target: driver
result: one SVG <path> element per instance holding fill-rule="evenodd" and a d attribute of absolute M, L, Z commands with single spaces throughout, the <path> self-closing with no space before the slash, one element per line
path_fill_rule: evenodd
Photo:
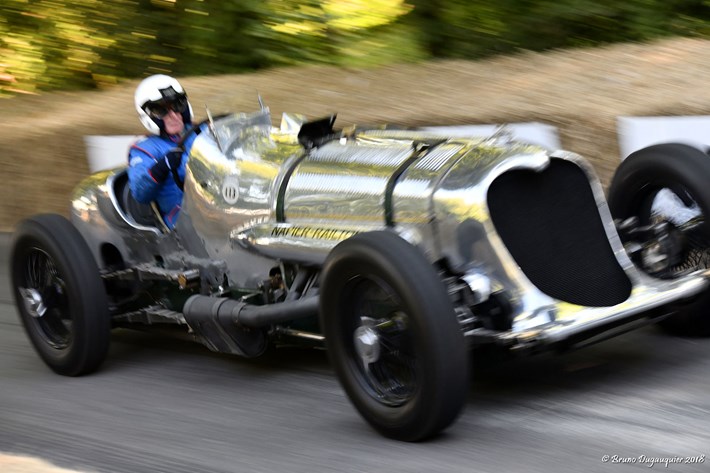
<path fill-rule="evenodd" d="M 159 74 L 148 77 L 139 84 L 135 92 L 135 106 L 141 121 L 150 134 L 133 144 L 129 151 L 128 179 L 131 191 L 135 199 L 139 202 L 148 204 L 155 201 L 167 227 L 173 229 L 180 211 L 183 193 L 182 186 L 185 174 L 185 166 L 188 154 L 197 133 L 191 133 L 185 141 L 182 149 L 178 147 L 181 138 L 191 125 L 193 116 L 192 109 L 184 90 L 177 80 L 166 75 Z"/>

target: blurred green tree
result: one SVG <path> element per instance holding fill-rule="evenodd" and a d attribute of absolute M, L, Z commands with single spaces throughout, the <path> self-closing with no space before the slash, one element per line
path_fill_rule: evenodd
<path fill-rule="evenodd" d="M 434 58 L 476 58 L 523 49 L 540 50 L 623 41 L 639 41 L 666 35 L 705 36 L 710 34 L 710 0 L 496 0 L 310 0 L 56 0 L 4 0 L 0 7 L 0 96 L 49 90 L 100 87 L 120 80 L 161 72 L 183 76 L 229 73 L 274 66 L 319 63 L 357 67 Z"/>

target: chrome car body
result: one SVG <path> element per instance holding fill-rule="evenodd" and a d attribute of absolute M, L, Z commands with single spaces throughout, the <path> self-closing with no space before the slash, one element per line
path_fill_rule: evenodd
<path fill-rule="evenodd" d="M 340 242 L 356 234 L 379 230 L 390 230 L 419 249 L 441 274 L 453 300 L 462 331 L 471 343 L 497 343 L 512 349 L 582 344 L 644 323 L 647 315 L 662 316 L 670 304 L 688 299 L 707 288 L 707 275 L 698 271 L 670 280 L 655 279 L 640 271 L 627 255 L 610 214 L 601 185 L 590 166 L 579 155 L 518 142 L 505 129 L 489 137 L 454 138 L 416 130 L 354 129 L 323 135 L 317 144 L 298 139 L 308 122 L 301 116 L 285 114 L 280 127 L 274 129 L 267 109 L 253 114 L 235 114 L 218 119 L 195 140 L 188 163 L 182 214 L 172 233 L 155 224 L 138 222 L 125 199 L 125 171 L 120 169 L 99 173 L 81 182 L 72 198 L 72 221 L 86 240 L 106 280 L 170 281 L 193 294 L 221 297 L 237 288 L 242 301 L 265 291 L 264 282 L 278 272 L 285 283 L 280 296 L 265 301 L 302 299 L 317 294 L 317 273 L 330 252 Z M 180 304 L 166 299 L 142 307 L 136 304 L 116 309 L 114 315 L 122 321 L 150 323 L 168 321 L 191 325 Z M 322 340 L 316 326 L 294 328 L 284 319 L 270 332 L 310 340 Z M 555 189 L 540 202 L 552 203 L 549 215 L 541 208 L 540 220 L 521 207 L 538 199 L 538 187 L 550 182 Z M 307 267 L 309 282 L 300 291 L 291 291 L 297 272 Z M 570 189 L 559 182 L 571 180 L 582 184 Z M 575 215 L 579 206 L 585 209 L 578 226 Z M 511 206 L 495 204 L 515 195 Z M 538 260 L 524 261 L 527 255 L 540 253 Z M 519 191 L 532 178 L 537 184 Z M 554 261 L 559 250 L 566 261 Z M 589 254 L 589 241 L 598 247 Z M 516 236 L 516 219 L 522 223 Z M 580 295 L 575 285 L 586 287 Z"/>

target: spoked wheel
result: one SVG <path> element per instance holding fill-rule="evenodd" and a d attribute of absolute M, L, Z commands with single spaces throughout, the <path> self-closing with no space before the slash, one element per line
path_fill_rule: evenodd
<path fill-rule="evenodd" d="M 24 266 L 20 275 L 20 279 L 18 288 L 24 308 L 32 317 L 37 333 L 41 335 L 46 343 L 56 349 L 65 349 L 71 344 L 73 323 L 66 296 L 66 283 L 58 273 L 53 259 L 43 250 L 37 247 L 33 247 L 28 249 Z"/>
<path fill-rule="evenodd" d="M 109 343 L 110 324 L 106 294 L 98 269 L 89 249 L 78 231 L 63 217 L 56 215 L 40 215 L 21 222 L 16 232 L 11 259 L 11 272 L 14 294 L 21 320 L 34 347 L 40 356 L 51 369 L 60 374 L 74 376 L 88 373 L 97 369 L 106 356 Z"/>
<path fill-rule="evenodd" d="M 609 191 L 609 206 L 614 218 L 623 219 L 636 216 L 642 225 L 664 223 L 668 225 L 671 244 L 678 249 L 674 264 L 665 267 L 661 264 L 658 268 L 654 268 L 654 252 L 652 248 L 640 262 L 641 269 L 656 277 L 671 279 L 695 270 L 710 267 L 710 157 L 702 151 L 690 146 L 672 143 L 651 146 L 635 152 L 623 161 L 613 178 Z M 660 326 L 672 333 L 695 336 L 710 336 L 710 291 L 706 291 L 693 302 L 681 308 L 679 312 L 661 322 Z"/>
<path fill-rule="evenodd" d="M 353 404 L 369 423 L 386 436 L 401 440 L 414 441 L 432 436 L 452 423 L 463 407 L 468 385 L 467 355 L 462 334 L 443 283 L 431 265 L 417 249 L 390 232 L 372 232 L 358 235 L 338 245 L 326 261 L 321 289 L 321 323 L 325 333 L 328 351 L 340 381 Z"/>
<path fill-rule="evenodd" d="M 354 306 L 340 315 L 344 318 L 340 335 L 341 339 L 352 337 L 352 344 L 348 345 L 349 357 L 354 374 L 359 378 L 359 383 L 368 391 L 371 397 L 390 407 L 399 407 L 411 400 L 416 392 L 418 360 L 413 347 L 412 335 L 408 328 L 409 317 L 403 310 L 402 303 L 394 292 L 384 281 L 362 277 L 358 277 L 349 281 L 342 296 L 346 300 L 351 300 Z"/>
<path fill-rule="evenodd" d="M 649 214 L 649 220 L 656 223 L 663 222 L 671 225 L 673 238 L 678 239 L 680 244 L 680 252 L 678 256 L 678 262 L 665 270 L 660 272 L 659 276 L 663 278 L 672 278 L 699 269 L 709 268 L 710 259 L 710 222 L 689 191 L 682 187 L 678 187 L 675 191 L 665 187 L 650 197 L 651 203 Z"/>

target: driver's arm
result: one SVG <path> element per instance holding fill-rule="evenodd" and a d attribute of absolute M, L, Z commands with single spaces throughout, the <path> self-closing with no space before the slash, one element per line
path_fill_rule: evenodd
<path fill-rule="evenodd" d="M 152 170 L 159 163 L 164 163 L 164 156 L 156 156 L 148 150 L 138 145 L 133 145 L 129 152 L 129 160 L 128 175 L 130 188 L 135 199 L 139 202 L 147 204 L 156 199 L 159 190 L 163 182 L 167 177 L 167 173 L 160 173 L 160 169 Z"/>

